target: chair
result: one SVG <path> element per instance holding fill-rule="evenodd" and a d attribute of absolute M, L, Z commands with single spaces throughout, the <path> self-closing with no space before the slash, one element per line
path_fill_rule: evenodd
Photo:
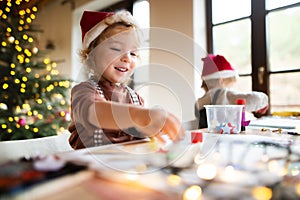
<path fill-rule="evenodd" d="M 69 137 L 70 137 L 70 133 L 66 131 L 59 135 L 55 136 L 51 136 L 42 138 L 32 139 L 21 140 L 9 141 L 4 141 L 0 142 L 0 153 L 1 151 L 0 163 L 9 161 L 10 160 L 17 160 L 24 157 L 27 158 L 48 155 L 60 152 L 71 151 L 73 150 L 68 141 Z"/>

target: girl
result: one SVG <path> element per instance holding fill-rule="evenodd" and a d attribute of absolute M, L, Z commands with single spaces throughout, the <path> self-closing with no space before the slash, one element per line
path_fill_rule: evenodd
<path fill-rule="evenodd" d="M 174 141 L 181 139 L 185 133 L 179 119 L 174 115 L 162 109 L 148 108 L 143 107 L 143 99 L 134 91 L 126 85 L 136 66 L 139 58 L 140 35 L 137 26 L 130 13 L 126 11 L 120 11 L 115 13 L 107 12 L 101 12 L 85 11 L 80 22 L 82 33 L 82 46 L 81 57 L 84 64 L 90 71 L 90 75 L 89 80 L 82 82 L 74 87 L 71 92 L 71 111 L 72 121 L 69 127 L 71 134 L 69 141 L 72 147 L 76 149 L 112 143 L 116 143 L 134 140 L 145 137 L 156 137 L 162 141 L 162 134 L 165 134 Z"/>
<path fill-rule="evenodd" d="M 228 104 L 235 105 L 238 99 L 242 99 L 246 100 L 245 110 L 249 112 L 255 112 L 263 114 L 267 111 L 268 107 L 268 97 L 265 93 L 253 91 L 248 93 L 240 92 L 230 89 L 237 81 L 238 73 L 224 57 L 220 55 L 215 55 L 209 54 L 207 57 L 202 59 L 204 64 L 203 63 L 202 78 L 203 82 L 201 87 L 205 90 L 204 96 L 198 99 L 196 103 L 195 110 L 195 114 L 199 121 L 199 128 L 207 128 L 207 124 L 206 113 L 204 105 L 224 105 Z"/>

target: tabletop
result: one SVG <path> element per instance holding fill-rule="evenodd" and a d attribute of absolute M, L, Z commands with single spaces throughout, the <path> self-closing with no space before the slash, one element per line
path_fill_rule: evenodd
<path fill-rule="evenodd" d="M 58 153 L 32 162 L 36 168 L 42 171 L 53 169 L 60 170 L 59 166 L 69 163 L 85 167 L 75 172 L 66 173 L 62 176 L 36 184 L 12 195 L 16 199 L 77 199 L 81 198 L 90 199 L 139 199 L 235 199 L 282 199 L 300 198 L 300 136 L 290 133 L 296 133 L 296 127 L 274 127 L 268 126 L 262 122 L 259 127 L 257 124 L 247 128 L 246 131 L 236 134 L 229 134 L 209 133 L 206 129 L 192 130 L 186 131 L 186 137 L 181 141 L 175 144 L 169 142 L 162 144 L 156 141 L 144 141 L 137 143 L 111 145 Z M 192 144 L 192 133 L 201 134 L 202 139 Z"/>

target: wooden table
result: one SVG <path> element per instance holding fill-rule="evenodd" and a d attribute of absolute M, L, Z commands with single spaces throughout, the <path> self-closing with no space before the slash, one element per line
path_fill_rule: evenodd
<path fill-rule="evenodd" d="M 150 166 L 157 164 L 156 161 L 163 162 L 162 155 L 165 156 L 163 151 L 158 154 L 153 144 L 146 142 L 144 143 L 112 146 L 108 148 L 98 147 L 75 151 L 60 153 L 56 155 L 61 159 L 68 161 L 73 161 L 86 164 L 89 168 L 74 175 L 65 176 L 43 184 L 39 185 L 16 196 L 16 199 L 49 199 L 53 200 L 78 199 L 126 199 L 144 199 L 148 200 L 183 199 L 185 189 L 194 184 L 200 185 L 203 189 L 205 199 L 214 199 L 215 195 L 220 195 L 224 198 L 234 195 L 252 195 L 251 190 L 255 188 L 257 183 L 250 183 L 254 185 L 243 185 L 237 186 L 232 177 L 225 180 L 226 184 L 222 182 L 220 177 L 213 180 L 207 181 L 200 180 L 196 173 L 197 168 L 194 165 L 188 169 L 189 179 L 186 174 L 178 174 L 184 180 L 184 184 L 174 187 L 168 182 L 169 172 L 157 169 L 156 171 L 138 174 L 139 180 L 126 177 L 132 166 L 137 166 L 133 169 L 140 172 L 149 168 L 144 168 L 143 162 Z M 300 137 L 287 134 L 285 129 L 281 134 L 273 128 L 252 127 L 241 133 L 237 134 L 222 134 L 206 133 L 207 129 L 193 130 L 203 132 L 203 142 L 197 146 L 191 145 L 190 140 L 191 131 L 187 131 L 187 136 L 182 142 L 186 148 L 181 148 L 184 146 L 176 146 L 177 150 L 186 150 L 175 163 L 182 165 L 191 161 L 195 157 L 195 153 L 200 154 L 204 157 L 199 160 L 203 163 L 212 158 L 212 152 L 216 152 L 221 153 L 221 158 L 218 162 L 218 170 L 224 170 L 226 165 L 231 165 L 236 166 L 241 164 L 237 158 L 243 158 L 243 151 L 246 158 L 243 162 L 244 171 L 251 177 L 253 177 L 248 169 L 256 166 L 255 162 L 262 158 L 263 152 L 258 149 L 252 152 L 246 149 L 250 144 L 266 144 L 263 142 L 268 142 L 281 145 L 288 145 L 289 141 L 293 143 L 293 151 L 298 152 L 298 147 L 300 143 Z M 293 185 L 300 185 L 300 176 L 295 175 Z M 277 150 L 271 149 L 269 158 L 278 154 Z M 108 161 L 112 161 L 110 165 L 106 165 Z M 149 165 L 147 159 L 151 160 Z M 136 158 L 131 161 L 130 158 Z M 198 163 L 197 166 L 203 165 Z"/>

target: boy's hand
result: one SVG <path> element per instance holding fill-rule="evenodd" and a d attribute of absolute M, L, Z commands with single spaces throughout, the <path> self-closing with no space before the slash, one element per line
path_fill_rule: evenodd
<path fill-rule="evenodd" d="M 260 114 L 262 115 L 266 113 L 269 108 L 269 105 L 267 105 L 267 106 L 263 108 L 256 111 L 254 112 Z"/>

